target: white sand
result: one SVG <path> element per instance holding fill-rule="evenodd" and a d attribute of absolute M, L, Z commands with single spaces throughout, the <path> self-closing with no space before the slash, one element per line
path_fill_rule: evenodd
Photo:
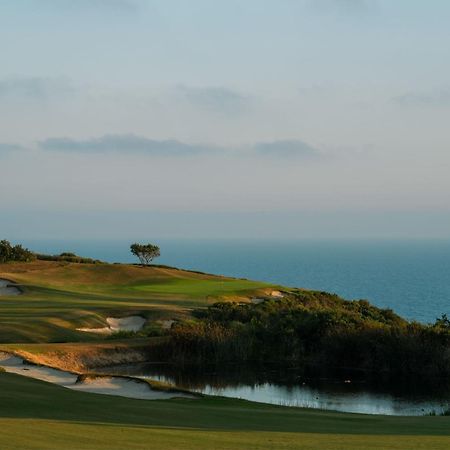
<path fill-rule="evenodd" d="M 175 322 L 175 320 L 162 320 L 161 322 L 160 320 L 161 326 L 162 328 L 167 330 L 172 328 L 172 326 Z"/>
<path fill-rule="evenodd" d="M 189 398 L 195 398 L 194 396 L 187 394 L 175 392 L 166 392 L 157 390 L 153 390 L 149 384 L 142 380 L 121 377 L 109 376 L 93 378 L 89 378 L 77 383 L 78 376 L 79 375 L 43 366 L 37 366 L 25 363 L 22 358 L 14 356 L 0 351 L 0 367 L 4 367 L 5 371 L 56 384 L 66 388 L 85 392 L 119 396 L 140 399 L 157 400 L 182 397 Z"/>
<path fill-rule="evenodd" d="M 87 392 L 110 395 L 122 396 L 130 398 L 145 399 L 151 400 L 160 399 L 168 399 L 176 397 L 182 397 L 193 398 L 193 396 L 181 393 L 173 393 L 154 390 L 146 383 L 147 382 L 117 377 L 100 377 L 96 378 L 88 379 L 71 387 L 73 389 Z"/>
<path fill-rule="evenodd" d="M 115 318 L 109 317 L 106 319 L 107 327 L 97 328 L 77 328 L 77 331 L 81 331 L 86 332 L 100 334 L 110 334 L 121 331 L 127 331 L 136 332 L 142 329 L 146 321 L 146 319 L 140 316 L 130 316 L 123 318 Z"/>
<path fill-rule="evenodd" d="M 19 295 L 22 293 L 20 289 L 14 286 L 14 283 L 11 282 L 7 280 L 1 279 L 0 280 L 0 296 L 6 296 Z"/>
<path fill-rule="evenodd" d="M 278 298 L 282 298 L 285 296 L 279 291 L 275 290 L 271 292 L 271 296 L 274 297 Z"/>
<path fill-rule="evenodd" d="M 264 298 L 252 298 L 251 301 L 254 304 L 260 304 L 266 301 L 265 300 Z"/>
<path fill-rule="evenodd" d="M 4 368 L 8 372 L 15 373 L 21 375 L 56 384 L 65 386 L 69 386 L 76 383 L 78 376 L 75 374 L 43 366 L 37 366 L 24 363 L 24 359 L 1 352 L 0 353 L 0 366 Z"/>

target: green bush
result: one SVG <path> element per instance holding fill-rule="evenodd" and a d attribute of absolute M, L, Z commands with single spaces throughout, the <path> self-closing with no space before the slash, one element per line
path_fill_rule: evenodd
<path fill-rule="evenodd" d="M 14 246 L 7 240 L 0 240 L 0 263 L 17 262 L 28 262 L 36 259 L 35 254 L 29 250 L 23 247 L 19 244 Z"/>
<path fill-rule="evenodd" d="M 66 252 L 59 255 L 36 254 L 37 260 L 66 262 L 84 264 L 103 264 L 102 261 L 90 258 L 82 257 L 78 256 L 73 253 Z"/>
<path fill-rule="evenodd" d="M 433 325 L 425 325 L 404 320 L 391 311 L 377 308 L 366 301 L 346 301 L 334 295 L 321 292 L 308 292 L 299 290 L 282 299 L 266 301 L 260 304 L 218 303 L 210 307 L 195 312 L 196 321 L 177 324 L 170 332 L 172 339 L 169 353 L 174 361 L 181 363 L 236 362 L 265 363 L 269 362 L 296 367 L 307 364 L 329 372 L 339 368 L 353 368 L 373 374 L 381 374 L 393 377 L 448 377 L 450 373 L 450 331 L 445 316 Z"/>

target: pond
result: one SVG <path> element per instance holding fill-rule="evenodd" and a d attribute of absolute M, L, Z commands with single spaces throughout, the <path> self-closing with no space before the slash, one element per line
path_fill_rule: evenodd
<path fill-rule="evenodd" d="M 137 376 L 169 383 L 181 388 L 210 395 L 216 395 L 272 404 L 356 413 L 417 416 L 431 414 L 441 414 L 450 408 L 450 387 L 441 385 L 429 386 L 425 390 L 422 386 L 401 384 L 397 386 L 369 383 L 362 380 L 343 378 L 306 378 L 299 370 L 260 369 L 256 370 L 240 369 L 207 369 L 197 370 L 177 369 L 167 364 L 139 364 L 130 366 L 119 366 L 103 368 L 98 370 L 107 373 Z"/>

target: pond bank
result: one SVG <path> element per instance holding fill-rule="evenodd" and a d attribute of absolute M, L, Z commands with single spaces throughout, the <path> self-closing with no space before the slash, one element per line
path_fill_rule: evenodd
<path fill-rule="evenodd" d="M 78 373 L 60 370 L 45 366 L 31 364 L 22 358 L 13 354 L 0 352 L 0 366 L 7 372 L 16 374 L 55 384 L 67 388 L 80 391 L 101 394 L 118 396 L 138 399 L 157 400 L 176 398 L 195 398 L 195 395 L 162 386 L 155 388 L 151 383 L 144 380 L 128 376 L 100 374 L 92 374 L 82 375 Z"/>

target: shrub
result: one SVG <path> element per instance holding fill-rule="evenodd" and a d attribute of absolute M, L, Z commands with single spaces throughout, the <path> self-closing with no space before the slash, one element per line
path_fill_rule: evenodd
<path fill-rule="evenodd" d="M 260 304 L 219 303 L 195 312 L 196 321 L 177 324 L 170 332 L 172 337 L 169 353 L 174 361 L 181 363 L 236 362 L 249 361 L 253 363 L 272 362 L 282 365 L 300 366 L 308 364 L 326 371 L 332 371 L 341 368 L 359 369 L 371 374 L 382 374 L 392 377 L 445 377 L 450 375 L 450 333 L 446 317 L 439 319 L 437 325 L 425 325 L 415 322 L 408 322 L 390 311 L 377 308 L 366 301 L 346 301 L 334 295 L 318 292 L 298 291 L 282 299 L 266 301 Z"/>
<path fill-rule="evenodd" d="M 60 255 L 56 255 L 36 254 L 37 260 L 53 261 L 66 262 L 84 264 L 103 264 L 103 262 L 95 259 L 77 256 L 76 254 L 70 253 L 61 253 Z"/>
<path fill-rule="evenodd" d="M 35 254 L 29 250 L 23 247 L 19 244 L 14 246 L 7 240 L 2 240 L 0 243 L 0 263 L 17 262 L 28 262 L 36 259 Z"/>

